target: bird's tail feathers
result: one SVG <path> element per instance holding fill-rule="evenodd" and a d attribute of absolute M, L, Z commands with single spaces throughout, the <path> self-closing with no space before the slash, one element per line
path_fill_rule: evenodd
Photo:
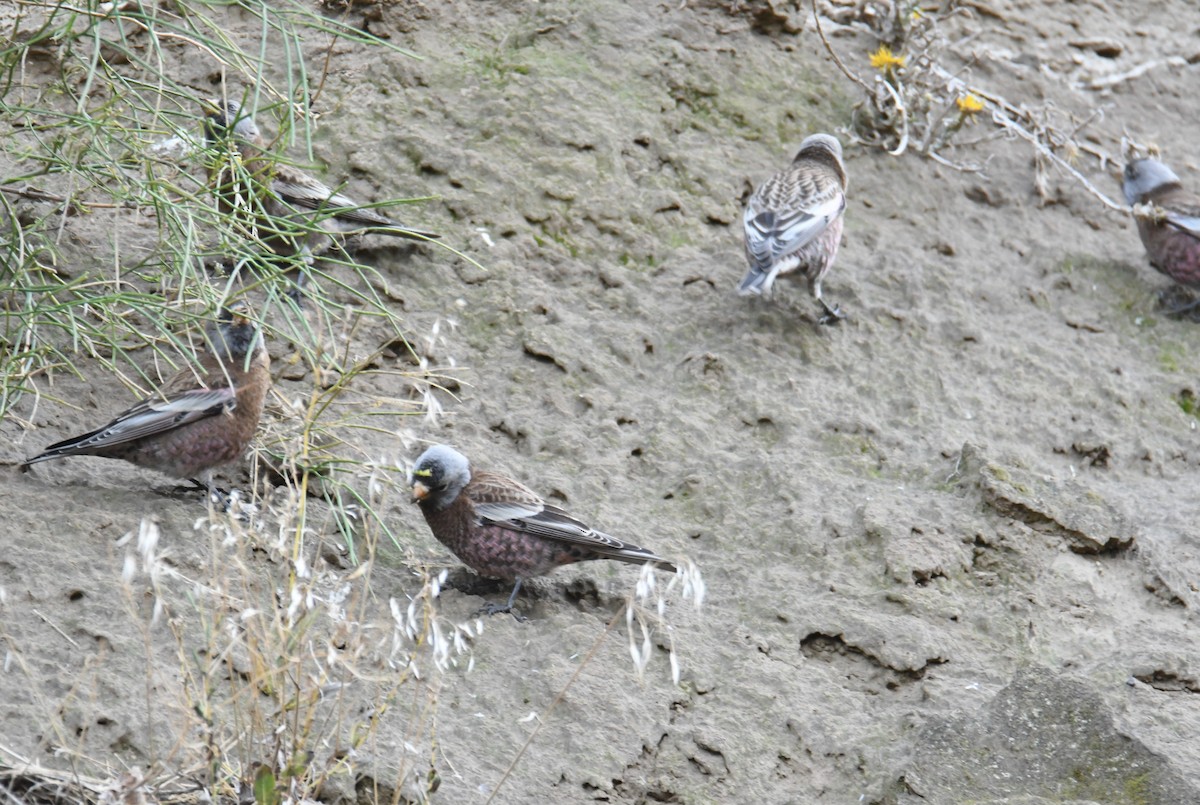
<path fill-rule="evenodd" d="M 87 455 L 92 444 L 89 444 L 100 431 L 92 431 L 51 445 L 41 453 L 23 462 L 20 466 L 23 468 L 41 462 L 72 455 Z"/>
<path fill-rule="evenodd" d="M 60 457 L 60 454 L 51 451 L 47 451 L 24 461 L 18 466 L 23 469 L 28 467 L 34 464 Z"/>
<path fill-rule="evenodd" d="M 632 564 L 652 564 L 668 573 L 674 573 L 677 569 L 674 564 L 650 551 L 624 542 L 620 547 L 596 550 L 603 558 L 616 560 Z"/>
<path fill-rule="evenodd" d="M 758 267 L 751 267 L 739 284 L 736 291 L 742 296 L 763 295 L 769 289 L 772 276 L 771 272 Z"/>

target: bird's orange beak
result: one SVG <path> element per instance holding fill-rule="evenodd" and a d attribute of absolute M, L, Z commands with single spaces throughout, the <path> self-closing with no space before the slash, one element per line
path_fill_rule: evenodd
<path fill-rule="evenodd" d="M 430 492 L 429 487 L 425 485 L 422 481 L 418 480 L 412 484 L 413 502 L 420 502 L 427 498 Z"/>

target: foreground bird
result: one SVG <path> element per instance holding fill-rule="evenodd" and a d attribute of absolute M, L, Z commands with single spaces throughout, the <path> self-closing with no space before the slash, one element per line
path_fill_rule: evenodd
<path fill-rule="evenodd" d="M 439 238 L 437 234 L 409 228 L 357 203 L 295 167 L 275 161 L 267 156 L 263 138 L 252 116 L 236 103 L 204 100 L 206 140 L 210 146 L 223 149 L 210 166 L 210 183 L 222 214 L 243 217 L 249 213 L 251 226 L 259 240 L 275 253 L 299 253 L 311 249 L 323 249 L 329 242 L 329 236 L 369 232 L 426 241 Z"/>
<path fill-rule="evenodd" d="M 561 565 L 590 560 L 611 559 L 636 564 L 654 564 L 672 573 L 676 567 L 652 552 L 597 531 L 545 501 L 519 482 L 497 474 L 472 470 L 466 457 L 448 445 L 435 445 L 419 456 L 413 471 L 412 493 L 435 537 L 467 565 L 483 576 L 516 582 L 505 606 L 489 604 L 483 608 L 489 614 L 511 611 L 523 579 L 545 574 Z"/>
<path fill-rule="evenodd" d="M 124 460 L 177 478 L 190 479 L 212 491 L 211 473 L 214 468 L 236 461 L 255 434 L 270 383 L 269 358 L 257 326 L 237 312 L 226 310 L 207 330 L 210 350 L 199 359 L 197 367 L 185 367 L 165 383 L 156 396 L 142 400 L 99 429 L 49 446 L 45 451 L 25 462 L 24 466 L 67 456 L 94 456 Z"/>
<path fill-rule="evenodd" d="M 1123 193 L 1130 206 L 1146 205 L 1134 210 L 1140 237 L 1146 249 L 1152 266 L 1185 287 L 1200 287 L 1200 197 L 1184 189 L 1178 176 L 1166 165 L 1155 159 L 1146 158 L 1130 161 L 1124 169 Z"/>
<path fill-rule="evenodd" d="M 822 297 L 821 283 L 834 263 L 841 239 L 847 182 L 840 142 L 829 134 L 814 134 L 805 139 L 791 165 L 759 186 L 750 197 L 744 216 L 745 246 L 749 269 L 737 288 L 740 295 L 768 295 L 777 277 L 791 274 L 807 280 L 810 292 L 823 308 L 822 324 L 835 323 L 844 317 L 838 306 L 830 307 Z"/>

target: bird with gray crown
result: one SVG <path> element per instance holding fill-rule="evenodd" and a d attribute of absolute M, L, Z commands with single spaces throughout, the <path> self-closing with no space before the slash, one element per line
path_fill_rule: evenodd
<path fill-rule="evenodd" d="M 412 492 L 434 536 L 451 550 L 464 563 L 482 576 L 516 582 L 505 605 L 488 604 L 482 609 L 489 614 L 511 611 L 523 579 L 543 575 L 562 565 L 591 560 L 610 559 L 633 564 L 652 564 L 673 573 L 676 567 L 655 553 L 595 530 L 558 507 L 548 503 L 524 485 L 502 475 L 473 469 L 465 456 L 448 445 L 434 445 L 420 455 L 412 472 Z"/>
<path fill-rule="evenodd" d="M 1130 161 L 1125 167 L 1123 177 L 1123 191 L 1126 201 L 1133 207 L 1139 233 L 1152 266 L 1181 285 L 1193 288 L 1200 287 L 1200 196 L 1185 189 L 1179 177 L 1167 166 L 1157 159 L 1145 158 Z"/>
<path fill-rule="evenodd" d="M 219 319 L 207 327 L 208 350 L 198 358 L 197 365 L 182 368 L 159 389 L 158 393 L 133 405 L 104 426 L 49 446 L 41 453 L 23 463 L 22 467 L 68 456 L 91 456 L 119 459 L 181 479 L 189 479 L 213 493 L 212 470 L 239 459 L 256 432 L 270 384 L 269 357 L 258 326 L 243 315 L 240 305 L 222 311 Z"/>

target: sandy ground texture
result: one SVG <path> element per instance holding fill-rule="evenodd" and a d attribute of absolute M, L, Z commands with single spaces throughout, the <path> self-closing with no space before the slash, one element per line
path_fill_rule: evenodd
<path fill-rule="evenodd" d="M 327 784 L 322 798 L 355 798 L 414 797 L 436 771 L 435 802 L 495 802 L 1200 803 L 1199 517 L 1200 433 L 1182 401 L 1198 394 L 1200 330 L 1159 310 L 1158 293 L 1170 282 L 1149 267 L 1132 221 L 984 120 L 962 130 L 980 145 L 941 152 L 956 162 L 988 162 L 981 174 L 853 143 L 845 133 L 862 92 L 828 60 L 806 9 L 776 0 L 665 3 L 412 1 L 350 10 L 422 60 L 348 44 L 336 50 L 314 123 L 314 158 L 328 180 L 366 198 L 428 194 L 436 200 L 404 210 L 413 223 L 434 228 L 483 266 L 369 238 L 360 254 L 435 366 L 458 379 L 437 419 L 381 418 L 379 432 L 346 432 L 347 444 L 400 465 L 430 442 L 451 442 L 481 466 L 508 473 L 607 531 L 700 566 L 709 592 L 699 612 L 674 599 L 667 609 L 682 682 L 672 685 L 660 630 L 643 682 L 632 669 L 623 616 L 604 639 L 638 571 L 600 563 L 556 571 L 520 600 L 529 621 L 489 618 L 466 663 L 406 681 L 357 755 L 362 778 Z M 130 399 L 124 386 L 85 365 L 86 383 L 63 376 L 56 391 L 81 409 L 44 402 L 6 422 L 0 622 L 8 656 L 0 676 L 0 757 L 96 774 L 190 766 L 199 737 L 193 668 L 215 657 L 229 677 L 256 678 L 250 660 L 214 655 L 215 631 L 240 626 L 203 620 L 203 600 L 222 583 L 255 601 L 287 574 L 286 548 L 267 543 L 226 567 L 240 531 L 151 473 L 87 458 L 17 473 L 14 462 L 109 415 Z M 1187 184 L 1200 189 L 1198 23 L 1191 0 L 1144 3 L 991 0 L 967 3 L 947 23 L 947 65 L 1012 102 L 1091 119 L 1079 142 L 1119 157 L 1121 136 L 1156 145 Z M 785 165 L 806 134 L 841 132 L 850 180 L 844 245 L 824 291 L 850 318 L 825 329 L 803 287 L 786 283 L 771 301 L 740 299 L 742 205 L 753 185 Z M 404 495 L 400 470 L 382 506 L 404 554 L 385 540 L 353 605 L 372 672 L 348 683 L 350 702 L 375 707 L 395 670 L 390 603 L 420 589 L 408 561 L 457 569 Z M 827 7 L 830 41 L 850 68 L 870 79 L 867 57 L 878 46 L 841 3 Z M 152 515 L 168 573 L 121 582 L 131 533 Z M 102 264 L 114 238 L 101 226 L 76 218 L 64 222 L 64 250 Z M 276 428 L 313 378 L 286 369 L 287 344 L 273 344 L 280 379 L 267 416 Z M 336 538 L 307 558 L 317 576 L 355 571 Z M 447 589 L 440 608 L 450 622 L 468 622 L 481 597 Z M 404 379 L 364 375 L 360 400 L 402 397 Z M 1110 173 L 1085 153 L 1077 168 L 1112 199 L 1121 198 Z M 206 722 L 242 727 L 236 707 L 216 693 Z M 211 89 L 212 65 L 184 63 L 176 80 Z M 262 22 L 231 9 L 228 30 L 252 42 Z M 282 493 L 260 506 L 275 522 L 300 503 Z M 273 752 L 267 741 L 241 752 L 248 765 Z M 315 731 L 338 732 L 336 716 L 323 710 Z M 327 503 L 308 497 L 314 523 Z"/>

